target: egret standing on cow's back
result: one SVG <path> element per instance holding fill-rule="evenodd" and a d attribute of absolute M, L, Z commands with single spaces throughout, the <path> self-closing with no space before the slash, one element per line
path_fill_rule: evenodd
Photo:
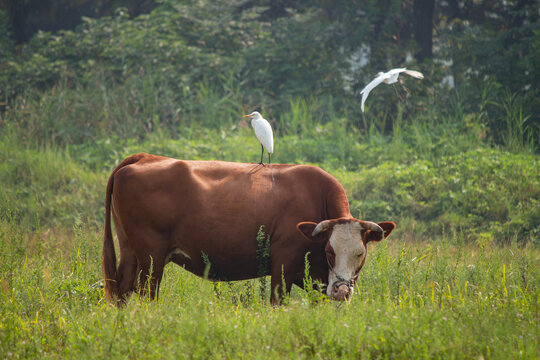
<path fill-rule="evenodd" d="M 378 85 L 383 82 L 387 84 L 392 84 L 397 82 L 400 73 L 404 73 L 415 78 L 420 79 L 424 78 L 423 74 L 417 71 L 413 70 L 409 70 L 405 68 L 395 68 L 397 69 L 392 69 L 385 73 L 381 72 L 378 73 L 376 78 L 369 83 L 364 88 L 360 93 L 362 94 L 361 107 L 362 112 L 364 112 L 364 103 L 368 96 L 371 91 Z"/>
<path fill-rule="evenodd" d="M 255 132 L 257 138 L 261 144 L 261 157 L 260 164 L 264 165 L 263 160 L 264 149 L 267 149 L 268 155 L 269 163 L 271 163 L 271 158 L 270 156 L 273 152 L 273 132 L 271 126 L 268 121 L 263 118 L 260 113 L 256 111 L 242 117 L 251 117 L 251 124 Z"/>

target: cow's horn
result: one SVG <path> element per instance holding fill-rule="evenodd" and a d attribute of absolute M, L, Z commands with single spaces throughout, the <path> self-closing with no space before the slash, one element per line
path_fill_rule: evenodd
<path fill-rule="evenodd" d="M 324 220 L 317 224 L 317 225 L 313 231 L 311 236 L 315 236 L 320 233 L 327 230 L 330 226 L 330 221 L 328 220 Z"/>
<path fill-rule="evenodd" d="M 362 221 L 361 224 L 364 229 L 366 229 L 374 231 L 383 233 L 384 231 L 379 225 L 373 222 L 367 221 Z"/>

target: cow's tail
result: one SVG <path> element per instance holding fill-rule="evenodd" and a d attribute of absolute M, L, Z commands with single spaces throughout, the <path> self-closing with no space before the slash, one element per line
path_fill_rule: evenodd
<path fill-rule="evenodd" d="M 105 226 L 102 255 L 102 269 L 104 277 L 104 289 L 107 300 L 112 302 L 118 295 L 118 287 L 116 273 L 116 257 L 114 244 L 111 227 L 111 201 L 114 179 L 114 171 L 108 181 L 106 193 L 106 203 Z"/>
<path fill-rule="evenodd" d="M 118 285 L 115 248 L 113 238 L 111 226 L 111 213 L 112 195 L 114 184 L 114 177 L 118 170 L 125 166 L 135 163 L 141 159 L 146 154 L 137 154 L 127 158 L 116 167 L 109 178 L 106 191 L 105 221 L 105 225 L 102 254 L 102 269 L 104 277 L 104 289 L 107 300 L 113 302 L 118 298 L 119 289 Z"/>

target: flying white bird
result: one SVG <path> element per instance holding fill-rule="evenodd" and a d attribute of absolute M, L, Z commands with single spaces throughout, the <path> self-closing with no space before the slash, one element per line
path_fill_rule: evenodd
<path fill-rule="evenodd" d="M 404 73 L 415 78 L 419 79 L 423 79 L 424 75 L 417 71 L 413 70 L 409 70 L 405 68 L 395 68 L 397 69 L 392 69 L 385 73 L 381 72 L 378 73 L 376 78 L 369 83 L 364 88 L 360 93 L 362 94 L 361 109 L 364 113 L 364 103 L 368 96 L 371 91 L 378 85 L 383 82 L 387 84 L 392 84 L 397 82 L 400 73 Z"/>
<path fill-rule="evenodd" d="M 261 144 L 261 159 L 260 164 L 264 165 L 263 160 L 264 149 L 267 149 L 268 155 L 269 163 L 271 163 L 270 154 L 274 153 L 273 152 L 273 132 L 271 126 L 268 121 L 263 118 L 260 113 L 256 111 L 242 117 L 251 117 L 251 124 L 255 132 L 257 138 Z"/>

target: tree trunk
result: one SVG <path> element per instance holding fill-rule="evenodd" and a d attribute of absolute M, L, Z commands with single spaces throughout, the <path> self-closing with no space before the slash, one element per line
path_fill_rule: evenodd
<path fill-rule="evenodd" d="M 425 59 L 432 59 L 433 35 L 433 17 L 435 0 L 414 0 L 413 8 L 414 20 L 414 38 L 420 47 L 420 50 L 414 55 L 417 61 L 421 62 Z"/>
<path fill-rule="evenodd" d="M 16 45 L 20 45 L 27 40 L 26 35 L 26 22 L 28 14 L 26 2 L 22 0 L 7 0 L 5 3 L 10 20 L 12 28 L 13 33 L 13 37 Z"/>

